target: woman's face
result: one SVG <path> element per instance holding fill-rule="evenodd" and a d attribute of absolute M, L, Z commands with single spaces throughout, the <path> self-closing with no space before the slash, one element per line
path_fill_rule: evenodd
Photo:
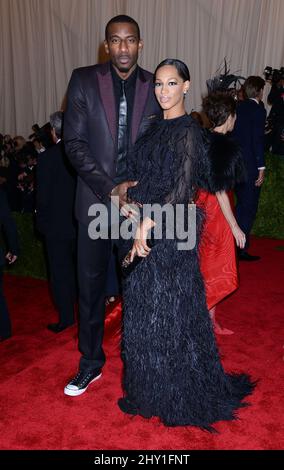
<path fill-rule="evenodd" d="M 156 74 L 155 85 L 155 94 L 158 101 L 163 110 L 169 110 L 172 117 L 178 116 L 184 112 L 184 93 L 188 91 L 190 82 L 188 81 L 184 81 L 179 75 L 177 70 L 175 66 L 171 65 L 165 65 L 158 69 Z"/>

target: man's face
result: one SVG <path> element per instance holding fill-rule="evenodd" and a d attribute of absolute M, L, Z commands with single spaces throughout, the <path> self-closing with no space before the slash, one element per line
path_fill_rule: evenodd
<path fill-rule="evenodd" d="M 110 55 L 110 59 L 118 74 L 124 79 L 132 73 L 137 63 L 139 53 L 143 47 L 142 41 L 138 39 L 138 34 L 135 25 L 130 23 L 111 23 L 108 29 L 108 38 L 104 42 L 106 53 Z"/>

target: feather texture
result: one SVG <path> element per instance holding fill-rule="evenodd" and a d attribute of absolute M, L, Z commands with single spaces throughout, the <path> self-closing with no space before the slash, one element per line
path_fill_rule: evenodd
<path fill-rule="evenodd" d="M 236 141 L 231 136 L 213 132 L 205 131 L 204 137 L 208 163 L 208 174 L 202 175 L 198 183 L 199 187 L 213 193 L 223 190 L 229 191 L 237 184 L 245 181 L 246 177 L 246 172 L 240 148 Z"/>

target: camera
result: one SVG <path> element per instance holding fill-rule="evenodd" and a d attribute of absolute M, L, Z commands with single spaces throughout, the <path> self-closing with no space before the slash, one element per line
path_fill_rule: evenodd
<path fill-rule="evenodd" d="M 265 79 L 266 80 L 268 80 L 275 84 L 276 84 L 282 79 L 284 79 L 284 69 L 283 65 L 280 69 L 273 69 L 272 67 L 268 66 L 266 66 L 263 73 L 264 73 Z"/>

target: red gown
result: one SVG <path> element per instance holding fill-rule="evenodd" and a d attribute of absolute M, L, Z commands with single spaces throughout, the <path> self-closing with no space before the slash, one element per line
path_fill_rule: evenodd
<path fill-rule="evenodd" d="M 238 276 L 234 238 L 228 223 L 223 214 L 216 196 L 206 191 L 201 190 L 195 203 L 204 210 L 206 219 L 200 243 L 200 253 L 199 251 L 201 271 L 204 279 L 206 291 L 206 296 L 208 309 L 210 309 L 234 291 L 238 286 Z"/>

